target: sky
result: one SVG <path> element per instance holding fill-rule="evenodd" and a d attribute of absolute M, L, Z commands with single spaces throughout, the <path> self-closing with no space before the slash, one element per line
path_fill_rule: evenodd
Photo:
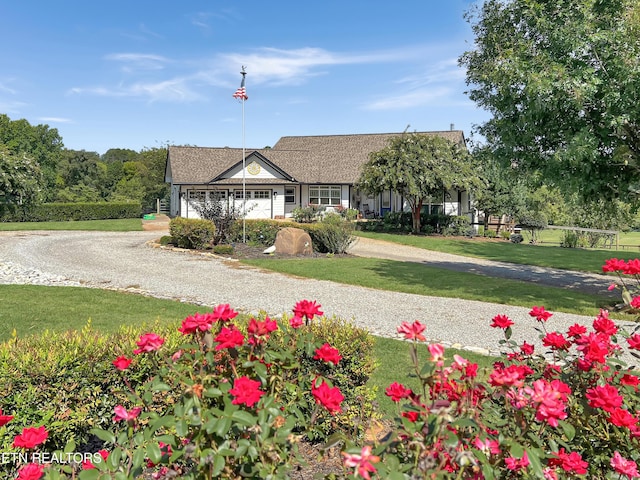
<path fill-rule="evenodd" d="M 452 125 L 469 139 L 473 127 L 490 117 L 466 97 L 465 70 L 456 62 L 462 53 L 473 48 L 473 35 L 464 15 L 474 0 L 321 0 L 317 1 L 131 0 L 64 0 L 58 1 L 0 0 L 0 27 L 5 41 L 0 42 L 0 111 L 12 120 L 25 119 L 32 125 L 45 124 L 58 130 L 66 148 L 104 153 L 111 148 L 143 149 L 175 145 L 261 148 L 274 145 L 281 136 L 358 134 L 449 130 Z M 240 84 L 242 67 L 246 66 L 246 91 L 249 98 L 243 103 L 231 97 Z"/>

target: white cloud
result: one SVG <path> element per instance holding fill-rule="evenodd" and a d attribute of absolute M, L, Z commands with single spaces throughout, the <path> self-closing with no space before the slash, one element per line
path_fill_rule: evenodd
<path fill-rule="evenodd" d="M 411 108 L 421 106 L 440 104 L 444 104 L 443 100 L 449 98 L 453 92 L 452 88 L 442 87 L 434 89 L 419 89 L 386 97 L 372 102 L 363 107 L 367 110 L 389 110 Z M 451 104 L 448 100 L 446 103 Z"/>
<path fill-rule="evenodd" d="M 39 117 L 38 120 L 43 122 L 50 123 L 74 123 L 71 119 L 59 117 Z"/>
<path fill-rule="evenodd" d="M 118 53 L 116 54 L 110 54 L 105 57 L 108 60 L 123 63 L 122 70 L 128 72 L 134 72 L 140 70 L 160 70 L 164 69 L 166 64 L 171 62 L 165 57 L 159 55 L 132 53 Z"/>
<path fill-rule="evenodd" d="M 230 66 L 247 65 L 247 71 L 255 76 L 255 83 L 270 83 L 278 85 L 299 85 L 309 78 L 328 73 L 324 70 L 318 70 L 324 67 L 342 65 L 370 64 L 396 62 L 424 54 L 424 49 L 404 49 L 358 53 L 346 53 L 332 52 L 324 49 L 311 47 L 288 50 L 264 47 L 249 54 L 229 54 L 221 56 L 222 60 Z"/>
<path fill-rule="evenodd" d="M 178 78 L 154 83 L 150 82 L 145 83 L 141 82 L 135 83 L 128 85 L 121 85 L 111 88 L 103 87 L 73 88 L 69 90 L 68 94 L 87 94 L 108 97 L 136 97 L 145 98 L 150 102 L 162 101 L 171 102 L 177 102 L 194 101 L 203 98 L 191 89 L 184 79 Z"/>

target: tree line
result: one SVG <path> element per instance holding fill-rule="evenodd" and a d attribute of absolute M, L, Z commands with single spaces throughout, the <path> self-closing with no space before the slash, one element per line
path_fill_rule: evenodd
<path fill-rule="evenodd" d="M 0 213 L 14 208 L 26 208 L 37 203 L 70 202 L 137 201 L 146 209 L 155 208 L 156 199 L 168 200 L 169 188 L 164 179 L 167 148 L 146 148 L 138 152 L 130 149 L 113 148 L 101 155 L 92 151 L 66 149 L 58 130 L 47 125 L 31 125 L 26 119 L 12 120 L 5 114 L 0 114 Z"/>

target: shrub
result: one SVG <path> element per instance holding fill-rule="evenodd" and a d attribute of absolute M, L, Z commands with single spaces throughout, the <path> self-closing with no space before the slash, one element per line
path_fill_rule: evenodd
<path fill-rule="evenodd" d="M 539 235 L 539 231 L 544 229 L 547 225 L 547 220 L 544 214 L 536 212 L 530 212 L 521 215 L 518 219 L 518 222 L 521 227 L 529 232 L 531 238 L 530 243 L 534 244 L 537 243 Z"/>
<path fill-rule="evenodd" d="M 166 246 L 173 243 L 174 241 L 172 236 L 168 235 L 163 235 L 159 240 L 159 244 L 163 246 Z"/>
<path fill-rule="evenodd" d="M 560 245 L 561 247 L 568 248 L 577 248 L 579 244 L 580 240 L 580 235 L 575 231 L 568 230 L 564 232 Z"/>
<path fill-rule="evenodd" d="M 297 207 L 292 210 L 292 217 L 295 222 L 302 223 L 310 223 L 318 220 L 325 208 L 317 205 L 309 205 L 306 207 Z"/>
<path fill-rule="evenodd" d="M 195 203 L 194 207 L 202 219 L 211 221 L 215 226 L 213 241 L 214 246 L 220 243 L 232 243 L 232 230 L 234 225 L 238 219 L 243 217 L 243 213 L 241 207 L 234 204 L 229 204 L 226 200 L 218 199 L 216 200 L 209 200 L 203 203 Z"/>
<path fill-rule="evenodd" d="M 472 232 L 471 224 L 469 217 L 465 216 L 450 216 L 448 225 L 442 231 L 443 235 L 452 236 L 471 236 Z"/>
<path fill-rule="evenodd" d="M 154 478 L 285 478 L 293 462 L 297 461 L 296 448 L 300 437 L 322 440 L 339 431 L 353 439 L 360 438 L 371 411 L 373 394 L 364 386 L 374 365 L 372 354 L 372 338 L 365 332 L 336 319 L 313 320 L 322 313 L 317 303 L 304 300 L 297 303 L 292 315 L 277 323 L 264 314 L 239 322 L 234 319 L 238 314 L 227 305 L 219 305 L 210 313 L 186 317 L 179 329 L 183 337 L 177 346 L 155 332 L 139 336 L 134 354 L 118 358 L 111 366 L 111 374 L 127 385 L 138 375 L 138 361 L 147 360 L 154 367 L 139 389 L 129 391 L 130 404 L 116 405 L 108 414 L 110 427 L 93 429 L 93 433 L 105 442 L 107 460 L 94 462 L 95 472 L 81 471 L 78 478 L 115 478 L 131 480 L 154 474 Z M 72 465 L 54 465 L 47 470 L 48 478 L 77 478 Z M 16 424 L 23 413 L 16 410 L 14 420 L 0 416 L 2 423 Z M 170 399 L 160 408 L 153 405 L 153 399 Z M 65 451 L 74 451 L 75 442 L 68 442 Z M 16 437 L 17 428 L 11 427 L 11 439 Z M 47 443 L 47 447 L 63 447 Z"/>
<path fill-rule="evenodd" d="M 383 479 L 408 478 L 468 479 L 529 478 L 561 479 L 570 478 L 638 478 L 637 437 L 640 433 L 638 414 L 640 403 L 638 371 L 622 362 L 620 339 L 625 339 L 630 350 L 640 350 L 639 327 L 628 333 L 608 318 L 608 312 L 603 310 L 593 322 L 592 330 L 576 323 L 565 332 L 556 332 L 546 329 L 552 314 L 537 305 L 529 313 L 538 323 L 544 352 L 536 353 L 534 346 L 525 342 L 519 345 L 511 339 L 513 322 L 505 315 L 495 315 L 490 326 L 504 330 L 504 338 L 501 342 L 503 354 L 488 372 L 478 372 L 478 366 L 457 355 L 449 365 L 444 362 L 444 347 L 437 344 L 422 346 L 424 326 L 419 322 L 404 322 L 397 330 L 411 341 L 411 354 L 415 376 L 419 379 L 420 388 L 413 390 L 395 382 L 385 392 L 399 407 L 394 429 L 386 440 L 361 447 L 347 441 L 343 454 L 345 466 L 356 469 L 347 478 L 360 478 L 363 471 Z M 424 362 L 418 361 L 421 354 L 428 359 Z"/>
<path fill-rule="evenodd" d="M 497 236 L 498 236 L 496 231 L 487 229 L 487 230 L 484 231 L 484 237 L 489 238 L 497 238 Z"/>
<path fill-rule="evenodd" d="M 287 222 L 265 219 L 245 219 L 244 224 L 245 236 L 247 244 L 263 246 L 267 247 L 274 244 L 278 231 L 282 228 L 293 226 L 298 226 L 291 222 Z M 234 223 L 231 232 L 231 241 L 238 243 L 243 241 L 243 221 L 239 220 Z"/>
<path fill-rule="evenodd" d="M 516 243 L 516 244 L 524 242 L 523 241 L 523 236 L 520 234 L 511 234 L 509 238 L 509 239 L 512 243 Z"/>
<path fill-rule="evenodd" d="M 356 240 L 353 234 L 354 226 L 349 222 L 341 220 L 335 224 L 331 218 L 328 222 L 323 222 L 312 224 L 300 225 L 304 230 L 308 232 L 312 240 L 314 250 L 322 253 L 341 254 L 346 252 L 351 244 Z"/>
<path fill-rule="evenodd" d="M 214 245 L 212 249 L 213 253 L 221 255 L 232 255 L 234 251 L 234 247 L 231 245 L 221 244 L 217 244 L 219 245 Z"/>
<path fill-rule="evenodd" d="M 142 212 L 141 204 L 138 202 L 98 202 L 92 203 L 81 202 L 77 203 L 51 203 L 34 205 L 23 211 L 17 210 L 15 212 L 4 215 L 0 220 L 4 222 L 32 222 L 55 221 L 77 221 L 110 219 L 133 218 L 140 217 Z"/>
<path fill-rule="evenodd" d="M 105 428 L 111 425 L 114 407 L 120 403 L 131 408 L 125 392 L 131 387 L 136 390 L 152 375 L 153 363 L 150 358 L 137 357 L 134 362 L 136 375 L 131 377 L 128 386 L 111 362 L 119 356 L 126 354 L 135 347 L 135 339 L 148 328 L 166 337 L 168 348 L 178 346 L 180 339 L 174 330 L 155 324 L 133 327 L 123 327 L 116 333 L 105 335 L 92 330 L 89 323 L 83 330 L 60 333 L 46 331 L 39 335 L 13 339 L 0 345 L 0 375 L 3 385 L 0 408 L 4 412 L 14 412 L 15 420 L 7 425 L 5 434 L 0 437 L 0 451 L 12 451 L 10 439 L 25 426 L 46 424 L 49 432 L 46 446 L 52 451 L 65 445 L 68 440 L 73 440 L 80 448 L 90 440 L 90 429 L 98 427 Z"/>
<path fill-rule="evenodd" d="M 511 233 L 509 230 L 501 230 L 500 233 L 500 237 L 505 240 L 509 240 L 512 234 Z"/>
<path fill-rule="evenodd" d="M 203 249 L 212 248 L 215 236 L 216 228 L 212 221 L 204 219 L 190 219 L 179 217 L 174 217 L 169 224 L 169 228 L 171 236 L 176 245 L 181 248 L 194 249 Z"/>

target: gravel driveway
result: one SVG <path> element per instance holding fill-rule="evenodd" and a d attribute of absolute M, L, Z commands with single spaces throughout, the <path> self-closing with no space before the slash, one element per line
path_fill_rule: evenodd
<path fill-rule="evenodd" d="M 539 344 L 537 324 L 527 313 L 530 309 L 471 301 L 406 294 L 338 284 L 333 282 L 296 278 L 244 266 L 235 261 L 152 247 L 148 242 L 161 236 L 159 232 L 104 232 L 43 231 L 39 232 L 0 232 L 0 283 L 36 283 L 124 289 L 160 297 L 213 306 L 220 303 L 228 303 L 237 310 L 249 313 L 263 311 L 275 316 L 290 311 L 296 302 L 302 299 L 317 300 L 326 315 L 335 315 L 353 322 L 377 335 L 397 337 L 396 328 L 403 321 L 419 320 L 427 325 L 426 334 L 430 340 L 482 352 L 495 350 L 501 337 L 501 331 L 489 327 L 490 319 L 497 314 L 507 314 L 515 323 L 513 340 Z M 573 322 L 591 326 L 592 318 L 560 313 L 556 313 L 548 323 L 549 329 L 565 331 Z"/>

